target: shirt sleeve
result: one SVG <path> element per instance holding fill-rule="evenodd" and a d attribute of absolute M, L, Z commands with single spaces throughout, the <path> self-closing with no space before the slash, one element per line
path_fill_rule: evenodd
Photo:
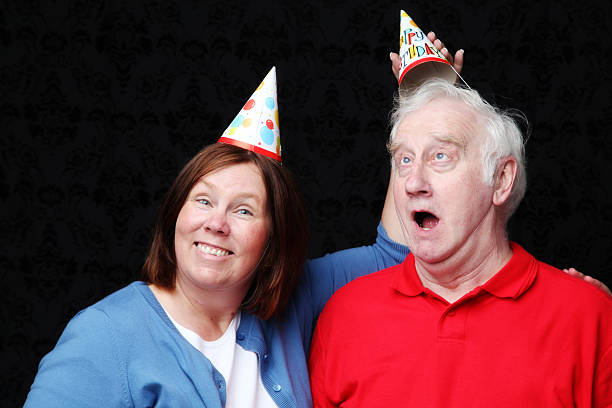
<path fill-rule="evenodd" d="M 335 252 L 316 259 L 308 260 L 305 265 L 303 280 L 309 288 L 309 293 L 314 309 L 314 315 L 316 319 L 329 299 L 335 291 L 349 282 L 361 276 L 378 271 L 403 262 L 410 251 L 407 247 L 391 240 L 387 235 L 381 223 L 377 229 L 378 235 L 374 245 L 351 248 Z"/>
<path fill-rule="evenodd" d="M 113 329 L 107 315 L 103 312 L 94 308 L 88 308 L 76 315 L 67 326 L 54 349 L 41 360 L 38 371 L 27 398 L 24 407 L 28 408 L 41 407 L 49 408 L 58 407 L 122 407 L 130 405 L 127 389 L 125 372 L 120 361 L 125 361 L 119 356 Z"/>

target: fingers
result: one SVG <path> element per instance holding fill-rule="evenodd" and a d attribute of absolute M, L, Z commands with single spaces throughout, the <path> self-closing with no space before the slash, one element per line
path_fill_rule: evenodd
<path fill-rule="evenodd" d="M 464 50 L 462 49 L 458 50 L 455 54 L 454 59 L 453 57 L 445 46 L 443 42 L 437 38 L 434 32 L 430 31 L 427 35 L 428 38 L 440 52 L 453 66 L 456 71 L 460 74 L 463 67 L 464 61 Z"/>
<path fill-rule="evenodd" d="M 460 48 L 455 54 L 453 65 L 457 73 L 461 73 L 463 67 L 464 59 L 464 50 Z"/>
<path fill-rule="evenodd" d="M 430 31 L 427 35 L 428 39 L 432 42 L 437 49 L 437 50 L 441 52 L 444 57 L 452 63 L 452 57 L 441 40 L 438 39 L 433 31 Z"/>
<path fill-rule="evenodd" d="M 391 52 L 389 55 L 391 61 L 391 65 L 392 71 L 396 79 L 399 81 L 399 72 L 401 67 L 401 63 L 399 55 L 396 53 Z"/>
<path fill-rule="evenodd" d="M 598 280 L 588 275 L 585 275 L 574 268 L 567 268 L 562 270 L 563 271 L 575 277 L 582 279 L 586 282 L 591 284 L 596 287 L 602 290 L 608 294 L 612 296 L 612 292 L 605 284 Z"/>
<path fill-rule="evenodd" d="M 428 39 L 433 43 L 436 39 L 437 38 L 434 32 L 432 31 L 430 31 L 427 35 Z"/>
<path fill-rule="evenodd" d="M 612 293 L 608 287 L 600 281 L 588 275 L 584 277 L 584 281 L 589 283 L 599 288 L 608 294 L 612 296 Z"/>
<path fill-rule="evenodd" d="M 585 278 L 585 275 L 580 272 L 574 268 L 565 268 L 567 269 L 563 269 L 563 271 L 573 276 L 583 279 Z"/>

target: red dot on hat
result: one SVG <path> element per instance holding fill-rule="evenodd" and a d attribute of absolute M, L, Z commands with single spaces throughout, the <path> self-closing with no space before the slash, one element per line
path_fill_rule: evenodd
<path fill-rule="evenodd" d="M 252 109 L 255 105 L 255 101 L 253 99 L 249 99 L 244 106 L 243 110 L 248 110 Z"/>
<path fill-rule="evenodd" d="M 266 121 L 266 125 L 269 129 L 273 129 L 274 127 L 274 126 L 273 122 L 269 119 Z"/>

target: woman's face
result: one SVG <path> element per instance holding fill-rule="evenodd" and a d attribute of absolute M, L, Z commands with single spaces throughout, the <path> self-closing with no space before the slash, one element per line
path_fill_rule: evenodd
<path fill-rule="evenodd" d="M 253 163 L 241 163 L 220 169 L 203 176 L 192 188 L 177 218 L 175 230 L 175 248 L 177 264 L 177 273 L 176 278 L 180 286 L 207 291 L 212 290 L 230 290 L 237 294 L 242 293 L 246 295 L 252 279 L 253 273 L 264 252 L 269 233 L 270 217 L 267 206 L 266 189 L 259 170 Z"/>

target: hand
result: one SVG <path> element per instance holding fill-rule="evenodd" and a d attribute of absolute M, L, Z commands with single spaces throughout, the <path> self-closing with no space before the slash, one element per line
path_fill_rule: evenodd
<path fill-rule="evenodd" d="M 441 41 L 437 39 L 435 33 L 429 32 L 427 35 L 429 39 L 434 45 L 442 54 L 453 66 L 458 73 L 462 73 L 461 72 L 463 66 L 464 58 L 464 50 L 462 49 L 458 50 L 455 54 L 454 59 Z M 390 54 L 390 58 L 392 65 L 392 71 L 397 80 L 399 81 L 399 72 L 401 65 L 399 54 L 391 52 Z"/>
<path fill-rule="evenodd" d="M 583 280 L 588 283 L 589 283 L 602 290 L 608 294 L 612 296 L 612 293 L 608 287 L 600 281 L 590 276 L 584 274 L 578 271 L 574 268 L 567 269 L 562 270 L 570 275 L 571 275 L 579 278 Z"/>

